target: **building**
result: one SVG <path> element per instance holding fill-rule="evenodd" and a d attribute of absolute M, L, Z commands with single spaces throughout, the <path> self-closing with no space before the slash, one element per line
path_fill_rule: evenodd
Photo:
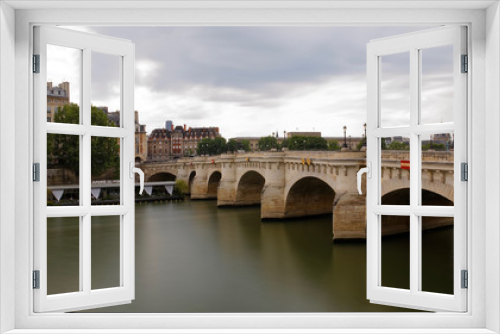
<path fill-rule="evenodd" d="M 214 139 L 221 136 L 218 127 L 211 127 L 187 128 L 187 126 L 175 126 L 172 124 L 170 128 L 156 129 L 152 131 L 147 140 L 147 160 L 152 161 L 166 161 L 175 158 L 186 156 L 192 156 L 197 154 L 197 149 L 198 143 L 205 138 Z"/>
<path fill-rule="evenodd" d="M 287 138 L 291 138 L 295 136 L 310 137 L 321 137 L 321 132 L 287 132 L 286 134 Z"/>
<path fill-rule="evenodd" d="M 47 122 L 53 122 L 55 116 L 60 109 L 65 105 L 70 103 L 70 82 L 63 82 L 54 87 L 52 82 L 47 82 Z"/>
<path fill-rule="evenodd" d="M 146 125 L 139 124 L 139 116 L 138 111 L 135 111 L 135 163 L 141 163 L 147 160 L 147 140 Z"/>

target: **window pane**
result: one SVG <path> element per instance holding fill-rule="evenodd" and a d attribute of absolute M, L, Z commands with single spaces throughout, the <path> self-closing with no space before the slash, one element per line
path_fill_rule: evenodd
<path fill-rule="evenodd" d="M 121 57 L 94 52 L 92 52 L 91 93 L 91 101 L 92 109 L 91 124 L 99 126 L 107 126 L 120 127 L 121 96 Z"/>
<path fill-rule="evenodd" d="M 80 217 L 67 217 L 61 218 L 47 218 L 47 291 L 48 295 L 80 291 L 79 277 L 80 255 Z"/>
<path fill-rule="evenodd" d="M 425 124 L 449 122 L 453 122 L 453 91 L 454 87 L 453 76 L 453 45 L 420 50 L 422 68 L 421 81 L 421 124 Z"/>
<path fill-rule="evenodd" d="M 409 52 L 397 54 L 381 56 L 380 100 L 381 116 L 380 127 L 410 126 L 410 106 L 409 93 L 410 59 Z"/>
<path fill-rule="evenodd" d="M 80 159 L 79 154 L 79 145 L 80 137 L 75 135 L 51 134 L 47 134 L 47 206 L 68 205 L 79 205 L 80 188 L 79 181 L 79 163 Z"/>
<path fill-rule="evenodd" d="M 451 217 L 421 217 L 422 225 L 422 291 L 450 294 L 454 294 L 453 281 L 454 257 L 453 251 L 454 245 L 454 219 Z"/>
<path fill-rule="evenodd" d="M 410 223 L 410 216 L 381 216 L 381 286 L 405 289 L 410 289 L 410 235 L 409 231 Z"/>
<path fill-rule="evenodd" d="M 91 219 L 91 270 L 92 274 L 91 281 L 91 289 L 100 289 L 120 286 L 120 235 L 120 216 L 93 216 Z"/>
<path fill-rule="evenodd" d="M 454 196 L 454 138 L 452 133 L 440 133 L 442 134 L 420 135 L 422 154 L 422 162 L 421 185 L 422 188 L 421 199 L 421 205 L 444 206 L 453 206 Z"/>
<path fill-rule="evenodd" d="M 91 175 L 92 183 L 91 188 L 92 205 L 103 204 L 111 204 L 120 205 L 120 139 L 108 137 L 91 137 Z"/>
<path fill-rule="evenodd" d="M 47 45 L 47 121 L 50 122 L 80 124 L 80 110 L 79 112 L 82 66 L 82 50 L 52 45 Z"/>
<path fill-rule="evenodd" d="M 380 138 L 382 151 L 381 156 L 381 205 L 410 205 L 410 141 L 409 137 L 401 136 L 393 137 Z"/>

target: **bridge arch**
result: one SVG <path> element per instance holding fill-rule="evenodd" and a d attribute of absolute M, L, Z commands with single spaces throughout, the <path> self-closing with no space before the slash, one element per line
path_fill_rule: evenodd
<path fill-rule="evenodd" d="M 175 181 L 177 177 L 176 176 L 176 175 L 169 172 L 159 172 L 152 175 L 148 178 L 147 182 L 169 181 Z"/>
<path fill-rule="evenodd" d="M 332 186 L 323 180 L 314 176 L 306 176 L 293 183 L 285 197 L 285 217 L 296 217 L 316 215 L 327 214 L 333 212 L 333 207 L 336 194 Z"/>
<path fill-rule="evenodd" d="M 426 189 L 425 187 L 422 191 L 422 205 L 447 206 L 453 206 L 453 193 L 450 194 L 448 191 L 439 191 L 443 188 L 433 189 Z M 395 188 L 388 190 L 384 187 L 384 191 L 382 194 L 382 205 L 410 205 L 410 188 Z"/>
<path fill-rule="evenodd" d="M 191 191 L 194 181 L 195 176 L 196 178 L 196 171 L 191 171 L 189 175 L 188 182 L 189 192 L 191 195 Z"/>
<path fill-rule="evenodd" d="M 237 184 L 236 197 L 235 201 L 236 205 L 250 205 L 261 204 L 261 199 L 262 191 L 264 187 L 265 183 L 265 177 L 260 173 L 254 170 L 249 170 L 242 175 L 239 180 Z"/>
<path fill-rule="evenodd" d="M 383 216 L 382 225 L 382 235 L 390 235 L 400 233 L 408 233 L 410 228 L 408 218 L 401 216 Z M 381 201 L 383 205 L 410 205 L 410 188 L 399 188 L 401 189 L 396 189 L 383 195 Z M 422 189 L 422 204 L 430 206 L 452 206 L 454 205 L 453 201 L 433 191 Z M 448 226 L 452 226 L 454 222 L 453 218 L 449 217 L 428 217 L 422 220 L 422 229 L 427 230 L 440 227 Z"/>
<path fill-rule="evenodd" d="M 222 175 L 220 171 L 215 171 L 209 176 L 208 181 L 207 194 L 209 198 L 216 198 L 217 196 L 217 190 L 220 184 L 221 179 Z"/>

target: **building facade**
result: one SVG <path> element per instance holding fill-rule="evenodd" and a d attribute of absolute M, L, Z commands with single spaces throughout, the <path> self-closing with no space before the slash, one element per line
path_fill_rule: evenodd
<path fill-rule="evenodd" d="M 55 116 L 60 109 L 65 105 L 70 103 L 70 82 L 63 82 L 54 87 L 52 82 L 47 82 L 47 122 L 53 122 Z"/>
<path fill-rule="evenodd" d="M 187 126 L 175 126 L 169 123 L 170 128 L 156 129 L 152 131 L 147 140 L 147 161 L 166 161 L 185 156 L 192 156 L 197 155 L 197 147 L 199 142 L 206 138 L 213 139 L 221 137 L 220 132 L 218 127 L 211 127 L 187 128 Z"/>
<path fill-rule="evenodd" d="M 141 163 L 147 161 L 147 140 L 146 125 L 140 124 L 139 121 L 139 115 L 138 111 L 135 111 L 135 163 Z"/>

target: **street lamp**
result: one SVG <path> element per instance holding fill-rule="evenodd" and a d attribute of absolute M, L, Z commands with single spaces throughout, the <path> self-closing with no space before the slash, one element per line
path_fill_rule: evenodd
<path fill-rule="evenodd" d="M 346 137 L 347 126 L 344 125 L 343 129 L 344 135 L 344 143 L 342 147 L 345 148 L 347 148 L 347 144 Z"/>
<path fill-rule="evenodd" d="M 367 125 L 368 124 L 364 123 L 364 141 L 363 146 L 365 147 L 367 146 L 367 142 L 366 131 Z"/>

